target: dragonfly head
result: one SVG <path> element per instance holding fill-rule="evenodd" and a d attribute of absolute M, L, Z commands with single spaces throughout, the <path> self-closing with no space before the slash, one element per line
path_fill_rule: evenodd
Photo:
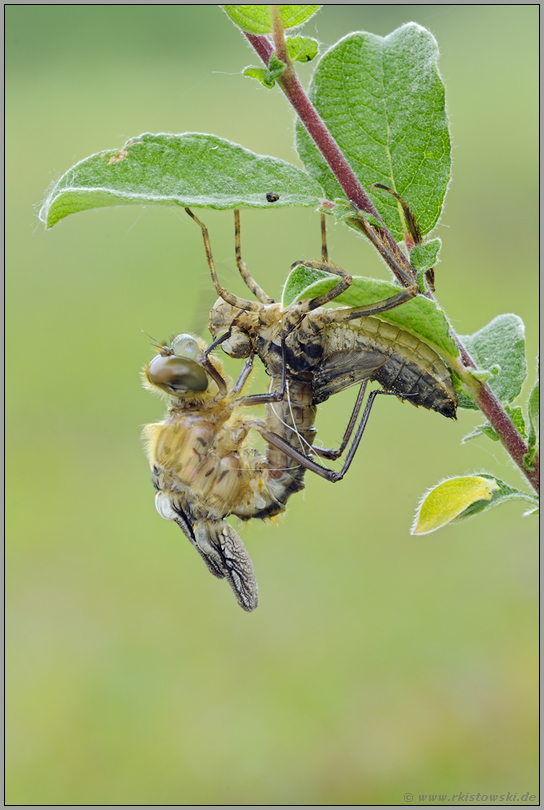
<path fill-rule="evenodd" d="M 159 353 L 145 366 L 143 374 L 145 386 L 153 390 L 158 389 L 170 396 L 179 398 L 186 395 L 199 394 L 207 391 L 210 379 L 204 368 L 196 362 L 196 358 L 201 354 L 201 349 L 197 341 L 191 336 L 184 333 L 175 337 L 169 346 L 159 345 Z"/>

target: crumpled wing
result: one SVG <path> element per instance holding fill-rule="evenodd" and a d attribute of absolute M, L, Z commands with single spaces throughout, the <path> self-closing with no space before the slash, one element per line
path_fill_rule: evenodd
<path fill-rule="evenodd" d="M 375 379 L 376 372 L 387 362 L 387 356 L 375 350 L 359 351 L 342 350 L 333 352 L 323 359 L 315 369 L 312 381 L 312 387 L 315 405 L 323 402 L 334 394 L 366 380 Z"/>
<path fill-rule="evenodd" d="M 235 530 L 224 520 L 216 522 L 206 521 L 198 521 L 194 528 L 195 533 L 196 547 L 208 566 L 209 570 L 217 576 L 226 578 L 239 604 L 245 610 L 251 613 L 258 605 L 258 587 L 251 558 L 241 539 Z"/>
<path fill-rule="evenodd" d="M 169 493 L 162 491 L 156 493 L 155 502 L 155 506 L 160 516 L 167 520 L 176 522 L 192 545 L 194 546 L 202 557 L 210 573 L 219 578 L 224 578 L 225 574 L 215 558 L 206 554 L 198 547 L 193 529 L 192 523 L 184 511 L 178 499 L 174 499 Z"/>
<path fill-rule="evenodd" d="M 218 578 L 226 578 L 234 593 L 239 605 L 246 611 L 251 612 L 258 606 L 258 589 L 252 560 L 239 535 L 225 520 L 213 521 L 199 521 L 192 525 L 177 499 L 173 500 L 169 493 L 158 491 L 155 501 L 157 510 L 163 518 L 176 522 L 190 542 L 199 553 L 210 572 Z"/>

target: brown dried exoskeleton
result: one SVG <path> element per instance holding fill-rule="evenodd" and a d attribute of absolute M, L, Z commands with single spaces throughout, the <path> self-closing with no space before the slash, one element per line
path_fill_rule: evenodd
<path fill-rule="evenodd" d="M 235 210 L 235 242 L 237 266 L 245 283 L 258 300 L 250 301 L 235 296 L 218 283 L 207 229 L 190 210 L 185 209 L 201 228 L 212 280 L 220 297 L 210 312 L 210 331 L 216 339 L 208 351 L 220 343 L 227 354 L 241 359 L 258 355 L 271 379 L 268 395 L 259 395 L 254 399 L 269 403 L 267 418 L 268 430 L 261 432 L 267 441 L 274 443 L 305 467 L 334 482 L 340 480 L 347 472 L 361 438 L 375 397 L 385 392 L 455 419 L 457 399 L 450 373 L 439 355 L 421 339 L 402 329 L 372 316 L 396 307 L 414 297 L 418 292 L 415 275 L 408 261 L 400 251 L 394 255 L 365 219 L 361 218 L 365 231 L 407 285 L 395 295 L 375 304 L 353 307 L 323 308 L 351 286 L 352 278 L 347 272 L 328 261 L 324 220 L 322 216 L 322 261 L 296 261 L 293 266 L 301 265 L 340 276 L 336 287 L 321 296 L 293 304 L 284 310 L 268 296 L 251 275 L 241 257 L 239 212 Z M 360 383 L 361 389 L 341 447 L 337 450 L 322 450 L 297 438 L 297 417 L 290 414 L 289 401 L 296 403 L 301 389 L 305 391 L 303 399 L 315 417 L 315 407 L 333 394 Z M 344 465 L 338 473 L 309 459 L 311 454 L 329 458 L 338 458 L 347 446 L 361 409 L 366 385 L 370 381 L 377 381 L 385 390 L 371 392 Z M 274 437 L 278 421 L 289 424 L 292 435 L 288 445 Z M 273 402 L 284 403 L 279 413 Z M 308 423 L 311 417 L 308 413 L 304 421 Z"/>

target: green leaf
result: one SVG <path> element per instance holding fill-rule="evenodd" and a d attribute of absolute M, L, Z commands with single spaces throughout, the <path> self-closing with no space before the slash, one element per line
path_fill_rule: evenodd
<path fill-rule="evenodd" d="M 481 370 L 477 369 L 470 372 L 473 378 L 482 384 L 486 383 L 494 376 L 500 373 L 500 367 L 496 364 L 489 369 Z"/>
<path fill-rule="evenodd" d="M 496 506 L 508 500 L 522 500 L 537 506 L 538 497 L 514 488 L 488 473 L 483 472 L 472 476 L 456 477 L 445 480 L 427 492 L 419 505 L 411 534 L 427 534 L 449 523 L 455 523 Z"/>
<path fill-rule="evenodd" d="M 424 236 L 438 223 L 450 176 L 451 152 L 444 88 L 437 68 L 438 48 L 433 35 L 415 23 L 408 23 L 384 38 L 364 32 L 351 34 L 341 40 L 325 54 L 315 72 L 309 91 L 310 97 L 357 176 L 396 239 L 403 240 L 403 218 L 399 203 L 390 195 L 371 189 L 372 183 L 379 182 L 396 191 L 410 207 Z M 306 168 L 321 185 L 327 198 L 345 197 L 340 186 L 303 126 L 297 122 L 297 149 Z"/>
<path fill-rule="evenodd" d="M 447 360 L 452 361 L 458 356 L 456 344 L 450 336 L 448 322 L 443 312 L 436 303 L 422 296 L 417 297 L 391 310 L 378 314 L 380 319 L 393 323 L 423 340 Z M 333 288 L 338 282 L 338 277 L 333 275 L 301 266 L 297 266 L 289 274 L 283 291 L 282 306 L 285 308 L 296 301 L 316 297 Z M 398 293 L 401 287 L 391 282 L 354 276 L 352 286 L 336 299 L 333 303 L 356 306 L 378 302 Z"/>
<path fill-rule="evenodd" d="M 530 444 L 533 445 L 538 443 L 539 437 L 539 380 L 538 377 L 529 396 L 528 405 L 529 435 Z"/>
<path fill-rule="evenodd" d="M 437 238 L 428 242 L 415 245 L 410 252 L 410 262 L 416 270 L 416 276 L 418 285 L 420 292 L 425 293 L 427 288 L 426 279 L 426 274 L 429 269 L 433 268 L 437 262 L 439 253 L 441 246 L 441 240 Z"/>
<path fill-rule="evenodd" d="M 524 418 L 523 411 L 521 406 L 510 406 L 506 404 L 504 406 L 507 413 L 510 417 L 516 428 L 522 437 L 526 439 L 527 437 L 527 431 Z"/>
<path fill-rule="evenodd" d="M 523 438 L 527 438 L 527 434 L 526 429 L 523 413 L 521 406 L 515 406 L 511 407 L 505 404 L 505 409 L 508 414 L 512 420 L 516 428 L 520 434 Z"/>
<path fill-rule="evenodd" d="M 291 61 L 308 62 L 312 60 L 317 56 L 319 48 L 317 40 L 309 37 L 296 36 L 296 37 L 286 37 L 287 52 Z"/>
<path fill-rule="evenodd" d="M 268 70 L 263 68 L 258 68 L 251 66 L 247 67 L 242 71 L 243 75 L 251 78 L 255 78 L 268 89 L 272 89 L 274 86 L 277 79 L 282 75 L 286 68 L 286 64 L 278 59 L 274 52 L 270 57 Z"/>
<path fill-rule="evenodd" d="M 315 206 L 319 204 L 320 188 L 303 170 L 274 157 L 260 155 L 214 135 L 195 133 L 185 133 L 181 135 L 161 134 L 144 134 L 129 140 L 121 150 L 108 150 L 93 155 L 78 163 L 62 176 L 49 193 L 40 212 L 40 220 L 50 227 L 70 214 L 85 210 L 108 206 L 150 203 L 231 209 L 237 207 L 268 208 L 272 204 L 266 197 L 274 192 L 274 207 Z"/>
<path fill-rule="evenodd" d="M 435 238 L 426 243 L 415 245 L 410 252 L 410 262 L 416 271 L 425 271 L 435 266 L 438 260 L 438 255 L 442 244 L 440 238 Z"/>
<path fill-rule="evenodd" d="M 270 82 L 270 75 L 268 70 L 264 68 L 260 68 L 252 66 L 249 66 L 243 69 L 242 74 L 247 77 L 257 79 L 262 85 L 268 89 L 270 89 L 274 86 L 275 82 L 274 81 Z"/>
<path fill-rule="evenodd" d="M 256 35 L 272 33 L 272 22 L 268 5 L 219 5 L 238 27 L 247 32 Z M 306 22 L 320 9 L 322 5 L 279 5 L 278 7 L 284 28 L 288 29 L 300 26 Z"/>
<path fill-rule="evenodd" d="M 527 405 L 527 413 L 529 430 L 528 437 L 528 446 L 529 450 L 524 459 L 525 468 L 531 471 L 534 469 L 534 459 L 539 450 L 539 363 L 537 357 L 537 378 L 533 387 L 530 393 Z"/>
<path fill-rule="evenodd" d="M 271 83 L 273 83 L 282 75 L 286 68 L 286 64 L 277 58 L 279 57 L 273 52 L 269 60 L 269 66 L 268 71 Z"/>
<path fill-rule="evenodd" d="M 482 435 L 486 436 L 493 441 L 499 441 L 499 437 L 495 430 L 494 430 L 489 422 L 488 422 L 476 427 L 468 434 L 461 439 L 461 444 L 465 444 L 470 440 L 478 437 Z"/>
<path fill-rule="evenodd" d="M 381 221 L 371 213 L 365 213 L 364 217 L 374 228 L 382 229 L 383 225 Z M 361 224 L 359 220 L 353 217 L 347 218 L 348 223 L 360 231 L 360 226 Z"/>
<path fill-rule="evenodd" d="M 527 438 L 525 423 L 522 408 L 518 406 L 511 407 L 505 404 L 505 409 L 520 434 L 523 438 Z M 461 441 L 462 445 L 469 440 L 477 437 L 480 435 L 485 435 L 493 441 L 499 441 L 499 436 L 488 421 L 482 425 L 477 427 L 469 434 L 464 437 Z"/>
<path fill-rule="evenodd" d="M 527 375 L 527 365 L 525 351 L 525 329 L 522 319 L 512 314 L 504 314 L 497 317 L 479 331 L 469 336 L 461 336 L 460 339 L 481 371 L 491 375 L 487 381 L 490 387 L 501 402 L 510 403 L 518 396 Z M 458 389 L 459 399 L 459 407 L 478 410 L 476 403 L 462 390 Z M 494 367 L 498 367 L 499 373 L 494 373 Z"/>
<path fill-rule="evenodd" d="M 493 479 L 489 479 L 478 476 L 467 476 L 451 478 L 443 481 L 426 493 L 419 506 L 411 533 L 415 535 L 421 535 L 430 533 L 453 521 L 457 518 L 476 502 L 491 501 L 493 490 L 498 489 L 498 485 Z"/>
<path fill-rule="evenodd" d="M 497 485 L 497 488 L 493 488 L 491 500 L 482 502 L 475 502 L 471 505 L 455 518 L 454 523 L 458 522 L 481 512 L 487 511 L 492 508 L 508 500 L 519 500 L 527 502 L 537 507 L 539 503 L 539 498 L 534 494 L 524 492 L 516 488 L 512 487 L 505 482 L 485 472 L 480 472 L 477 475 Z"/>

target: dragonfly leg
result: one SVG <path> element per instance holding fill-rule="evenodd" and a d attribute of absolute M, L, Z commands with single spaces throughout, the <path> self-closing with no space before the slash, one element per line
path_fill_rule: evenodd
<path fill-rule="evenodd" d="M 388 395 L 399 396 L 394 392 L 388 392 L 376 390 L 370 394 L 352 444 L 349 449 L 344 465 L 340 471 L 332 470 L 319 464 L 292 446 L 280 436 L 263 428 L 257 423 L 254 426 L 266 441 L 281 450 L 289 457 L 310 471 L 333 483 L 342 479 L 349 469 L 362 438 L 376 395 Z"/>
<path fill-rule="evenodd" d="M 325 317 L 332 321 L 349 320 L 382 312 L 392 309 L 414 298 L 419 292 L 419 287 L 415 284 L 400 290 L 397 294 L 379 302 L 343 310 L 331 310 Z M 292 267 L 303 266 L 341 276 L 339 283 L 329 291 L 318 297 L 297 303 L 298 312 L 305 314 L 332 301 L 348 289 L 352 283 L 352 276 L 345 271 L 333 265 L 328 265 L 315 261 L 302 261 L 293 263 Z"/>
<path fill-rule="evenodd" d="M 421 234 L 419 226 L 411 209 L 401 196 L 395 191 L 387 186 L 380 183 L 373 183 L 372 187 L 384 190 L 390 194 L 399 202 L 403 209 L 406 224 L 414 244 L 416 245 L 421 243 Z"/>
<path fill-rule="evenodd" d="M 259 301 L 264 304 L 271 304 L 275 303 L 274 299 L 270 298 L 253 278 L 241 256 L 241 235 L 240 214 L 239 209 L 234 209 L 235 233 L 235 250 L 237 267 L 246 285 Z"/>
<path fill-rule="evenodd" d="M 354 209 L 363 231 L 392 270 L 401 284 L 408 288 L 415 287 L 417 292 L 417 282 L 415 272 L 406 256 L 395 243 L 394 247 L 388 240 L 386 240 L 380 231 L 372 226 L 364 216 L 360 208 L 352 200 L 351 204 Z"/>
<path fill-rule="evenodd" d="M 242 371 L 239 376 L 231 390 L 230 395 L 235 395 L 239 393 L 243 388 L 252 370 L 253 366 L 253 361 L 254 357 L 252 354 L 245 362 Z"/>
<path fill-rule="evenodd" d="M 313 449 L 316 455 L 320 457 L 335 460 L 341 456 L 345 449 L 349 441 L 358 418 L 359 413 L 363 402 L 368 380 L 365 380 L 360 387 L 356 402 L 354 407 L 343 438 L 339 448 L 335 450 L 333 449 L 322 448 L 314 446 Z"/>
<path fill-rule="evenodd" d="M 328 264 L 328 257 L 327 238 L 326 217 L 324 213 L 320 214 L 321 230 L 322 260 L 323 264 Z"/>
<path fill-rule="evenodd" d="M 338 323 L 376 314 L 390 310 L 412 299 L 418 294 L 419 290 L 417 286 L 403 289 L 396 294 L 388 298 L 378 302 L 361 306 L 342 309 L 330 309 L 323 317 L 329 322 Z"/>
<path fill-rule="evenodd" d="M 312 269 L 317 269 L 327 273 L 340 276 L 340 280 L 337 285 L 327 292 L 316 298 L 299 302 L 297 305 L 299 313 L 306 313 L 316 308 L 323 306 L 336 298 L 348 289 L 352 283 L 352 276 L 341 268 L 335 265 L 319 261 L 296 261 L 291 266 L 292 269 L 298 266 L 303 266 Z"/>
<path fill-rule="evenodd" d="M 256 302 L 252 302 L 238 297 L 231 293 L 219 283 L 216 271 L 207 228 L 192 212 L 188 207 L 184 207 L 186 212 L 195 222 L 201 229 L 207 260 L 214 286 L 219 296 L 225 301 L 233 306 L 246 311 L 259 311 L 260 305 Z"/>
<path fill-rule="evenodd" d="M 207 356 L 200 358 L 201 364 L 206 371 L 209 375 L 215 382 L 218 386 L 219 392 L 222 397 L 226 395 L 227 391 L 226 383 L 224 379 L 220 373 L 216 370 Z"/>
<path fill-rule="evenodd" d="M 232 327 L 236 325 L 240 312 L 238 315 L 232 320 L 227 331 L 217 338 L 206 348 L 201 357 L 201 361 L 205 360 L 208 356 L 216 347 L 220 345 L 232 336 Z"/>
<path fill-rule="evenodd" d="M 282 372 L 280 390 L 269 393 L 249 395 L 238 399 L 236 404 L 243 405 L 259 405 L 283 401 L 287 388 L 287 375 L 286 354 L 285 337 L 283 337 L 281 342 L 282 350 Z"/>
<path fill-rule="evenodd" d="M 356 205 L 352 203 L 354 208 L 366 234 L 393 270 L 398 278 L 405 287 L 398 293 L 380 302 L 338 311 L 333 309 L 325 316 L 331 321 L 338 322 L 376 314 L 392 309 L 414 298 L 419 292 L 414 271 L 405 255 L 398 249 L 394 256 L 390 245 L 386 241 L 381 239 L 378 233 L 364 217 Z M 341 277 L 337 285 L 326 293 L 316 298 L 305 301 L 298 304 L 301 314 L 322 306 L 332 301 L 348 289 L 352 282 L 352 277 L 342 269 L 328 262 L 328 252 L 326 242 L 326 227 L 323 214 L 321 216 L 322 240 L 322 261 L 305 261 L 295 262 L 292 267 L 299 265 L 337 275 Z"/>
<path fill-rule="evenodd" d="M 329 479 L 335 482 L 341 480 L 348 471 L 360 443 L 369 418 L 371 409 L 377 395 L 396 395 L 392 392 L 387 392 L 379 390 L 373 390 L 370 394 L 366 405 L 354 439 L 348 451 L 343 467 L 333 478 Z"/>
<path fill-rule="evenodd" d="M 235 247 L 236 261 L 240 274 L 246 285 L 259 301 L 264 304 L 271 304 L 276 303 L 274 299 L 269 297 L 263 289 L 252 276 L 248 269 L 247 265 L 243 260 L 241 254 L 241 225 L 239 208 L 234 210 L 235 228 Z M 324 214 L 321 214 L 321 229 L 322 263 L 328 265 L 328 256 L 326 226 L 326 218 Z"/>

